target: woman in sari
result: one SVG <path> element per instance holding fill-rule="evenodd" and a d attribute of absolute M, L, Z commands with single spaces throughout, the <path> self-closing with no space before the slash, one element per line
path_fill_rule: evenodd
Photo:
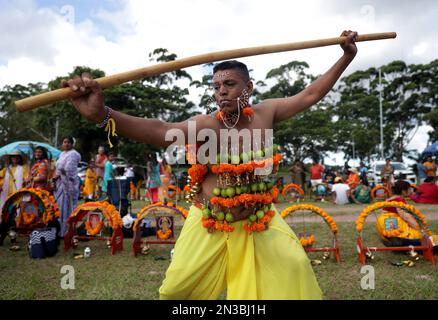
<path fill-rule="evenodd" d="M 43 189 L 48 190 L 49 166 L 48 158 L 48 154 L 46 149 L 40 146 L 35 148 L 34 154 L 35 162 L 31 169 L 30 175 L 26 182 L 26 187 L 31 188 L 39 188 Z"/>
<path fill-rule="evenodd" d="M 73 145 L 74 141 L 72 137 L 65 137 L 63 140 L 62 149 L 64 150 L 57 161 L 55 177 L 56 185 L 55 199 L 60 209 L 60 217 L 59 221 L 61 226 L 60 237 L 63 237 L 67 230 L 67 221 L 77 204 L 79 195 L 80 179 L 78 175 L 78 165 L 81 159 L 80 153 L 73 149 Z"/>

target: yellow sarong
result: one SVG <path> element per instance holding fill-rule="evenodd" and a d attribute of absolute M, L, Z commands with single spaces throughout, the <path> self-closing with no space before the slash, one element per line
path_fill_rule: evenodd
<path fill-rule="evenodd" d="M 160 289 L 160 299 L 181 299 L 198 300 L 217 299 L 223 291 L 227 288 L 227 299 L 240 300 L 321 299 L 322 295 L 308 257 L 295 234 L 274 208 L 276 214 L 272 219 L 267 230 L 250 234 L 242 228 L 246 220 L 233 223 L 235 230 L 229 234 L 217 231 L 211 234 L 203 227 L 201 222 L 202 214 L 199 208 L 192 206 L 176 244 L 172 261 L 167 271 L 166 276 Z"/>

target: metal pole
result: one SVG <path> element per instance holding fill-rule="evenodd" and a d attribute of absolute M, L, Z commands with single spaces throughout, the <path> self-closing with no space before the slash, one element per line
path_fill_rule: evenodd
<path fill-rule="evenodd" d="M 59 120 L 57 117 L 55 125 L 55 130 L 54 147 L 57 148 L 58 148 L 58 142 L 59 126 Z"/>
<path fill-rule="evenodd" d="M 353 159 L 357 158 L 355 156 L 355 144 L 354 137 L 352 142 L 353 150 Z"/>
<path fill-rule="evenodd" d="M 384 158 L 384 154 L 383 135 L 383 116 L 382 97 L 382 93 L 381 74 L 381 70 L 379 67 L 379 99 L 380 117 L 380 141 L 381 157 L 382 161 Z"/>

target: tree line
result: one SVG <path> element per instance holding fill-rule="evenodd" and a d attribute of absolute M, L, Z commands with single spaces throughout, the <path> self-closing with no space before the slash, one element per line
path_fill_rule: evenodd
<path fill-rule="evenodd" d="M 382 94 L 383 106 L 384 154 L 400 161 L 404 155 L 415 160 L 421 150 L 410 150 L 406 147 L 420 126 L 429 124 L 433 129 L 429 134 L 429 141 L 438 140 L 438 59 L 426 64 L 407 64 L 403 61 L 394 61 L 385 65 L 357 71 L 340 79 L 339 84 L 318 104 L 288 120 L 276 125 L 274 129 L 275 142 L 282 146 L 287 159 L 323 158 L 329 152 L 344 152 L 347 160 L 355 157 L 367 162 L 380 157 L 380 131 L 379 94 Z M 95 154 L 98 146 L 106 142 L 106 133 L 81 117 L 74 109 L 69 101 L 58 102 L 51 106 L 19 114 L 13 105 L 13 101 L 60 87 L 61 80 L 86 72 L 96 78 L 106 76 L 103 71 L 82 66 L 75 68 L 70 74 L 58 77 L 48 83 L 36 83 L 11 86 L 7 85 L 0 89 L 0 146 L 19 140 L 35 140 L 59 145 L 63 136 L 73 136 L 77 141 L 76 148 L 87 161 Z M 201 79 L 195 79 L 186 71 L 180 70 L 127 83 L 105 90 L 105 104 L 133 116 L 156 118 L 172 122 L 182 121 L 197 114 L 208 112 L 211 107 L 211 75 L 206 75 Z M 295 95 L 318 77 L 309 73 L 309 65 L 303 61 L 292 61 L 269 71 L 264 80 L 254 79 L 255 90 L 250 103 L 255 104 L 261 100 Z M 144 164 L 147 152 L 160 151 L 152 146 L 134 142 L 119 136 L 116 141 L 114 150 L 133 164 Z M 149 54 L 150 60 L 159 63 L 175 60 L 177 56 L 160 47 Z M 192 102 L 189 95 L 191 88 L 200 90 L 199 103 Z M 379 68 L 381 73 L 381 84 L 379 87 Z"/>

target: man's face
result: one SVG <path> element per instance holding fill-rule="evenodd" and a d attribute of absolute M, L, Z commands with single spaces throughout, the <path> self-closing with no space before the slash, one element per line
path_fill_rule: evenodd
<path fill-rule="evenodd" d="M 218 105 L 219 105 L 221 111 L 228 113 L 236 111 L 238 106 L 237 102 L 237 98 L 241 96 L 244 89 L 246 89 L 250 95 L 251 86 L 250 88 L 249 81 L 245 81 L 243 77 L 240 72 L 236 69 L 230 69 L 228 70 L 220 70 L 216 72 L 213 76 L 213 82 L 214 96 Z"/>

